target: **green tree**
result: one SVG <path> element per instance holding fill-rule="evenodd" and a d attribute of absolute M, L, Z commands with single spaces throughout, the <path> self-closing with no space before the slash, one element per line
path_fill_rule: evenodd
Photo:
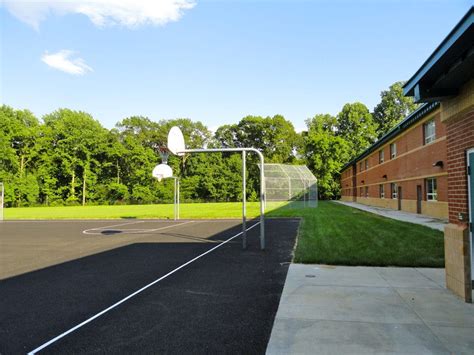
<path fill-rule="evenodd" d="M 93 196 L 97 180 L 97 176 L 100 172 L 103 162 L 107 159 L 104 155 L 108 142 L 108 131 L 90 115 L 84 112 L 61 109 L 43 117 L 45 125 L 46 149 L 44 153 L 50 156 L 47 161 L 51 162 L 51 156 L 56 168 L 56 175 L 58 176 L 59 190 L 63 192 L 63 197 L 70 203 L 78 202 L 80 197 L 84 206 L 89 195 Z M 65 180 L 69 180 L 69 184 L 65 184 Z"/>
<path fill-rule="evenodd" d="M 139 116 L 133 116 L 126 118 L 116 124 L 116 126 L 122 137 L 127 136 L 133 136 L 142 146 L 154 149 L 158 145 L 166 145 L 167 132 L 163 124 L 153 121 L 147 117 Z"/>
<path fill-rule="evenodd" d="M 411 112 L 415 110 L 418 106 L 413 100 L 413 98 L 404 96 L 403 89 L 404 82 L 396 82 L 390 86 L 388 90 L 381 91 L 381 99 L 380 103 L 376 105 L 373 111 L 373 116 L 374 120 L 378 125 L 377 134 L 379 138 L 385 134 Z"/>
<path fill-rule="evenodd" d="M 109 203 L 109 204 L 120 203 L 124 202 L 129 198 L 129 194 L 127 186 L 124 185 L 119 183 L 111 182 L 113 183 L 108 184 L 107 187 L 107 199 Z"/>
<path fill-rule="evenodd" d="M 231 125 L 227 124 L 219 127 L 216 131 L 214 135 L 214 139 L 213 146 L 217 148 L 219 147 L 226 148 L 234 148 L 240 145 L 237 139 L 237 132 L 238 130 L 237 125 Z"/>
<path fill-rule="evenodd" d="M 172 126 L 178 126 L 181 130 L 185 139 L 186 147 L 189 148 L 202 148 L 206 147 L 209 143 L 212 137 L 212 133 L 202 122 L 198 121 L 193 121 L 188 118 L 176 118 L 178 119 L 165 120 L 161 120 L 159 123 L 165 133 L 165 138 Z"/>
<path fill-rule="evenodd" d="M 292 163 L 295 159 L 294 151 L 300 146 L 300 138 L 295 131 L 292 123 L 279 114 L 272 117 L 247 116 L 242 119 L 236 125 L 225 125 L 217 129 L 215 135 L 215 139 L 220 146 L 227 147 L 252 147 L 260 150 L 263 154 L 267 162 L 282 163 Z"/>
<path fill-rule="evenodd" d="M 345 104 L 343 108 L 337 117 L 336 134 L 346 140 L 351 150 L 351 154 L 350 158 L 353 158 L 362 152 L 376 140 L 376 130 L 377 126 L 366 106 L 362 103 L 356 102 L 357 103 Z"/>
<path fill-rule="evenodd" d="M 241 174 L 242 164 L 241 155 L 234 153 L 230 154 L 220 153 L 214 153 L 210 154 L 195 154 L 190 156 L 185 165 L 183 172 L 182 189 L 185 199 L 196 198 L 201 200 L 224 201 L 234 201 L 241 198 L 241 189 L 242 179 Z"/>
<path fill-rule="evenodd" d="M 38 185 L 35 176 L 35 160 L 37 156 L 37 146 L 36 142 L 39 136 L 39 121 L 29 110 L 16 110 L 3 104 L 0 108 L 0 180 L 4 182 L 6 186 L 6 197 L 5 201 L 7 205 L 21 206 L 25 202 L 29 204 L 35 203 L 38 196 Z"/>
<path fill-rule="evenodd" d="M 306 121 L 308 130 L 304 137 L 304 155 L 307 165 L 313 172 L 316 176 L 318 180 L 318 192 L 321 199 L 331 199 L 340 195 L 339 172 L 343 165 L 349 160 L 350 154 L 350 145 L 344 138 L 337 134 L 338 120 L 334 117 L 327 114 L 320 114 Z"/>

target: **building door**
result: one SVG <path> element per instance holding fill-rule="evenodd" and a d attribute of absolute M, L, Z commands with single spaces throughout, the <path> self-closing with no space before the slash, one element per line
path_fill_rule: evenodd
<path fill-rule="evenodd" d="M 420 214 L 421 214 L 422 204 L 422 187 L 421 185 L 417 185 L 417 213 Z"/>
<path fill-rule="evenodd" d="M 398 186 L 398 194 L 397 192 L 398 200 L 398 210 L 401 210 L 402 209 L 401 205 L 402 199 L 402 190 L 401 186 Z"/>
<path fill-rule="evenodd" d="M 470 237 L 471 255 L 471 278 L 474 284 L 474 241 L 473 237 L 474 227 L 474 148 L 470 148 L 467 153 L 467 163 L 468 175 L 467 173 L 468 181 L 468 202 L 469 224 Z"/>

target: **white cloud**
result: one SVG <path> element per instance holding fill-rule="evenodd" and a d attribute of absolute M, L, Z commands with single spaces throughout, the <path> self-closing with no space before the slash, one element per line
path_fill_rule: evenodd
<path fill-rule="evenodd" d="M 163 25 L 171 21 L 176 21 L 180 19 L 184 11 L 192 8 L 196 5 L 194 0 L 54 0 L 3 0 L 3 4 L 7 8 L 9 12 L 22 21 L 37 29 L 38 29 L 41 22 L 51 15 L 82 14 L 88 17 L 96 26 L 101 27 L 113 25 L 120 25 L 130 28 L 134 28 L 143 25 Z"/>
<path fill-rule="evenodd" d="M 59 52 L 50 54 L 46 53 L 42 55 L 41 60 L 49 66 L 53 68 L 70 74 L 77 75 L 83 75 L 89 72 L 93 72 L 92 68 L 87 65 L 82 58 L 78 57 L 74 58 L 75 52 L 68 50 L 60 50 Z"/>

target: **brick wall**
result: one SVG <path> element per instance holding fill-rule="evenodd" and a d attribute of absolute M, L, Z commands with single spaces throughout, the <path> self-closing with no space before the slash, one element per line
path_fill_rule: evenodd
<path fill-rule="evenodd" d="M 366 157 L 358 161 L 352 166 L 347 167 L 341 174 L 341 197 L 348 202 L 353 195 L 358 202 L 391 208 L 397 208 L 398 203 L 386 200 L 391 199 L 391 182 L 397 183 L 402 189 L 402 210 L 416 213 L 417 186 L 421 186 L 422 194 L 422 213 L 441 218 L 448 218 L 448 193 L 446 133 L 446 125 L 442 123 L 440 110 L 436 110 L 408 129 L 400 134 Z M 429 177 L 435 177 L 437 181 L 438 202 L 426 201 L 426 185 L 424 180 Z M 424 123 L 432 119 L 436 122 L 436 141 L 424 145 Z M 397 158 L 390 159 L 390 143 L 397 143 Z M 380 201 L 379 187 L 382 183 L 385 188 L 385 201 Z M 384 163 L 379 163 L 379 153 L 382 149 L 384 153 Z M 438 161 L 442 161 L 445 165 L 441 167 L 432 165 Z M 365 166 L 365 160 L 369 161 L 367 170 Z M 368 197 L 366 193 L 366 186 L 368 190 Z M 362 186 L 362 196 L 360 190 Z"/>
<path fill-rule="evenodd" d="M 472 109 L 460 117 L 447 124 L 447 131 L 448 187 L 449 213 L 449 219 L 450 223 L 461 224 L 466 223 L 459 221 L 458 217 L 459 213 L 468 213 L 468 192 L 466 171 L 467 167 L 466 158 L 466 153 L 467 149 L 474 147 L 474 109 Z"/>

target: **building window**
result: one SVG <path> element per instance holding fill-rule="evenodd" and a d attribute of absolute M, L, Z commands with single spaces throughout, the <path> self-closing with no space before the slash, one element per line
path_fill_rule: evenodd
<path fill-rule="evenodd" d="M 398 197 L 398 187 L 396 183 L 391 183 L 391 193 L 392 199 L 397 199 Z"/>
<path fill-rule="evenodd" d="M 360 197 L 363 197 L 363 187 L 360 187 Z"/>
<path fill-rule="evenodd" d="M 436 178 L 430 178 L 426 179 L 426 185 L 427 197 L 427 201 L 437 201 L 437 182 Z"/>
<path fill-rule="evenodd" d="M 367 185 L 365 188 L 365 197 L 369 197 L 369 188 Z"/>
<path fill-rule="evenodd" d="M 382 184 L 380 185 L 379 186 L 379 194 L 380 198 L 385 198 L 384 185 Z"/>
<path fill-rule="evenodd" d="M 379 153 L 379 163 L 383 163 L 384 161 L 384 150 L 380 150 Z"/>
<path fill-rule="evenodd" d="M 365 161 L 365 170 L 368 170 L 369 167 L 368 160 L 367 158 Z"/>
<path fill-rule="evenodd" d="M 390 143 L 390 158 L 393 159 L 397 156 L 397 148 L 396 143 L 392 143 L 391 145 Z"/>
<path fill-rule="evenodd" d="M 362 172 L 363 170 L 363 164 L 362 160 L 359 164 L 359 171 Z"/>
<path fill-rule="evenodd" d="M 435 122 L 433 118 L 432 120 L 431 120 L 424 124 L 424 144 L 427 144 L 433 142 L 436 138 L 435 126 Z"/>

